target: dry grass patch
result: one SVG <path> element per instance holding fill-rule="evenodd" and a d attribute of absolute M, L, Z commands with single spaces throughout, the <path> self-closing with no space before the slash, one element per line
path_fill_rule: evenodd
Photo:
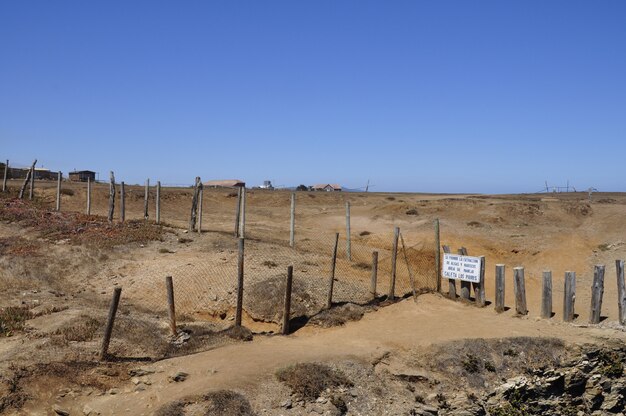
<path fill-rule="evenodd" d="M 16 331 L 24 330 L 25 322 L 32 317 L 30 311 L 25 307 L 8 307 L 0 309 L 0 336 L 11 336 Z"/>
<path fill-rule="evenodd" d="M 181 416 L 188 415 L 219 416 L 251 416 L 255 415 L 249 402 L 244 396 L 237 392 L 226 390 L 219 390 L 198 396 L 191 397 L 169 403 L 163 406 L 155 412 L 155 416 Z"/>
<path fill-rule="evenodd" d="M 305 400 L 312 401 L 318 398 L 323 391 L 342 386 L 349 387 L 354 384 L 341 372 L 323 364 L 313 363 L 299 363 L 294 365 L 278 370 L 276 374 L 277 379 L 285 384 L 291 389 L 293 394 Z"/>

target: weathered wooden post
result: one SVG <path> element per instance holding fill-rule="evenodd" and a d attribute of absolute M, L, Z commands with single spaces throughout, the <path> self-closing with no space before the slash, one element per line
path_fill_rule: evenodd
<path fill-rule="evenodd" d="M 505 311 L 505 264 L 497 264 L 495 271 L 495 308 L 496 312 L 500 313 Z"/>
<path fill-rule="evenodd" d="M 4 173 L 3 177 L 3 181 L 2 192 L 6 192 L 7 188 L 8 173 L 9 167 L 9 161 L 7 158 L 5 165 Z"/>
<path fill-rule="evenodd" d="M 333 251 L 331 269 L 330 277 L 329 282 L 329 288 L 327 300 L 327 309 L 330 309 L 332 306 L 332 301 L 334 285 L 336 266 L 337 254 L 339 235 L 339 233 L 336 233 Z"/>
<path fill-rule="evenodd" d="M 144 196 L 144 218 L 146 221 L 149 217 L 149 213 L 148 211 L 149 205 L 149 179 L 146 179 L 145 183 Z"/>
<path fill-rule="evenodd" d="M 201 182 L 199 185 L 198 212 L 198 221 L 197 232 L 200 233 L 202 232 L 202 228 L 203 208 L 203 186 Z"/>
<path fill-rule="evenodd" d="M 456 292 L 456 280 L 454 279 L 448 279 L 448 286 L 449 284 L 448 291 L 448 297 L 453 300 L 456 300 L 457 295 Z M 451 252 L 450 247 L 446 245 L 443 245 L 442 249 L 443 247 L 444 254 L 450 254 Z"/>
<path fill-rule="evenodd" d="M 156 224 L 160 224 L 161 210 L 161 206 L 160 201 L 161 201 L 160 197 L 161 191 L 161 182 L 157 180 L 156 191 L 156 203 L 155 214 Z"/>
<path fill-rule="evenodd" d="M 34 196 L 34 186 L 36 177 L 35 176 L 35 164 L 33 164 L 31 168 L 31 177 L 29 193 L 29 200 L 33 200 Z"/>
<path fill-rule="evenodd" d="M 282 331 L 282 335 L 288 335 L 290 331 L 290 319 L 291 297 L 292 290 L 293 270 L 293 266 L 288 266 L 287 273 L 286 287 L 285 291 L 283 316 Z"/>
<path fill-rule="evenodd" d="M 103 361 L 107 359 L 108 353 L 108 349 L 110 342 L 116 314 L 118 307 L 122 288 L 117 286 L 114 290 L 112 301 L 110 307 L 106 326 L 100 353 L 100 360 Z"/>
<path fill-rule="evenodd" d="M 24 181 L 19 193 L 19 199 L 23 199 L 25 194 L 26 188 L 31 180 L 32 178 L 34 181 L 34 177 L 33 179 L 32 176 L 34 172 L 34 167 L 36 164 L 37 160 L 36 158 L 32 165 L 32 167 L 28 170 Z M 32 194 L 32 189 L 31 192 Z"/>
<path fill-rule="evenodd" d="M 296 197 L 296 193 L 292 191 L 291 196 L 290 217 L 290 247 L 294 247 L 295 243 L 295 211 Z"/>
<path fill-rule="evenodd" d="M 471 282 L 461 280 L 460 283 L 460 297 L 465 300 L 469 300 L 470 298 L 471 286 Z M 462 247 L 458 250 L 458 254 L 463 256 L 467 256 L 468 254 L 466 247 Z"/>
<path fill-rule="evenodd" d="M 61 207 L 61 189 L 62 173 L 60 170 L 58 173 L 57 183 L 56 198 L 56 211 L 60 213 Z"/>
<path fill-rule="evenodd" d="M 108 219 L 109 223 L 112 223 L 114 214 L 115 202 L 115 181 L 114 172 L 110 170 L 110 179 L 109 196 L 109 200 Z"/>
<path fill-rule="evenodd" d="M 244 245 L 245 241 L 243 237 L 238 238 L 238 277 L 237 296 L 236 311 L 235 326 L 241 326 L 242 322 L 243 301 L 244 279 Z"/>
<path fill-rule="evenodd" d="M 480 256 L 480 261 L 481 265 L 479 279 L 479 283 L 474 285 L 475 301 L 476 305 L 480 307 L 484 307 L 486 303 L 485 286 L 485 266 L 486 260 L 485 256 Z"/>
<path fill-rule="evenodd" d="M 169 321 L 170 329 L 172 333 L 172 336 L 176 337 L 178 334 L 177 330 L 175 309 L 174 292 L 173 281 L 172 276 L 166 276 L 166 280 L 167 298 L 168 305 Z"/>
<path fill-rule="evenodd" d="M 391 265 L 390 286 L 388 296 L 389 300 L 394 300 L 395 298 L 396 269 L 397 263 L 397 257 L 399 237 L 400 231 L 399 227 L 394 227 L 394 236 L 391 256 Z"/>
<path fill-rule="evenodd" d="M 348 200 L 345 205 L 346 207 L 346 252 L 348 261 L 352 261 L 351 250 L 351 238 L 350 217 L 350 203 Z"/>
<path fill-rule="evenodd" d="M 621 325 L 626 325 L 626 286 L 624 272 L 624 260 L 616 260 L 617 289 L 618 295 L 618 305 L 619 321 Z"/>
<path fill-rule="evenodd" d="M 240 223 L 239 236 L 243 238 L 245 238 L 245 234 L 246 212 L 246 188 L 242 186 L 241 210 L 240 208 Z"/>
<path fill-rule="evenodd" d="M 434 222 L 435 236 L 435 261 L 436 285 L 436 289 L 439 294 L 441 292 L 442 284 L 441 261 L 441 257 L 440 234 L 440 225 L 438 217 Z"/>
<path fill-rule="evenodd" d="M 590 316 L 589 320 L 590 324 L 597 324 L 600 322 L 601 314 L 601 310 L 603 297 L 604 287 L 604 283 L 605 265 L 595 265 L 594 270 L 594 276 L 591 290 L 592 294 L 591 299 Z"/>
<path fill-rule="evenodd" d="M 516 313 L 519 315 L 525 315 L 528 313 L 526 301 L 524 267 L 514 267 L 514 288 L 516 308 Z"/>
<path fill-rule="evenodd" d="M 575 300 L 575 296 L 576 276 L 575 272 L 568 271 L 565 273 L 564 292 L 564 305 L 563 320 L 566 322 L 570 322 L 574 320 Z"/>
<path fill-rule="evenodd" d="M 547 270 L 543 271 L 542 280 L 542 308 L 541 317 L 545 319 L 551 319 L 553 311 L 552 300 L 552 272 Z"/>
<path fill-rule="evenodd" d="M 91 189 L 92 187 L 90 177 L 88 177 L 87 182 L 87 201 L 86 213 L 87 215 L 91 215 Z"/>
<path fill-rule="evenodd" d="M 123 180 L 120 185 L 120 220 L 123 224 L 125 221 L 125 184 Z"/>
<path fill-rule="evenodd" d="M 370 293 L 373 299 L 377 298 L 376 297 L 377 282 L 378 260 L 378 251 L 373 251 L 372 254 L 372 263 L 370 289 Z"/>
<path fill-rule="evenodd" d="M 237 200 L 237 204 L 235 212 L 235 231 L 234 233 L 235 237 L 239 237 L 240 219 L 241 202 L 242 192 L 242 187 L 238 188 Z"/>
<path fill-rule="evenodd" d="M 192 200 L 191 212 L 189 224 L 189 232 L 193 232 L 196 228 L 197 214 L 199 191 L 200 177 L 196 177 L 195 180 L 194 190 Z"/>

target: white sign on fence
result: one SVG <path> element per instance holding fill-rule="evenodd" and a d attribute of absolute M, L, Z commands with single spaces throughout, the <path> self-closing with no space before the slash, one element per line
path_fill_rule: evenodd
<path fill-rule="evenodd" d="M 443 266 L 442 272 L 444 278 L 466 281 L 476 283 L 480 283 L 481 257 L 476 257 L 459 255 L 444 253 Z"/>

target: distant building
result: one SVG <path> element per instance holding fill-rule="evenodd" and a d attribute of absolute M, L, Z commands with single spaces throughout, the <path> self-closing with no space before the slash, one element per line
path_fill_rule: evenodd
<path fill-rule="evenodd" d="M 263 184 L 258 188 L 272 190 L 275 189 L 270 180 L 265 180 Z"/>
<path fill-rule="evenodd" d="M 237 179 L 232 179 L 228 180 L 213 180 L 204 182 L 203 185 L 205 187 L 222 188 L 226 188 L 245 187 L 245 182 Z"/>
<path fill-rule="evenodd" d="M 78 171 L 74 171 L 69 173 L 69 179 L 70 181 L 81 182 L 87 182 L 88 180 L 92 182 L 95 182 L 96 176 L 96 172 L 85 170 Z"/>
<path fill-rule="evenodd" d="M 34 177 L 37 180 L 57 180 L 58 178 L 58 172 L 52 172 L 48 169 L 40 168 L 35 168 Z"/>
<path fill-rule="evenodd" d="M 324 191 L 329 192 L 342 191 L 342 187 L 340 185 L 336 184 L 318 184 L 313 186 L 310 188 L 314 191 Z"/>

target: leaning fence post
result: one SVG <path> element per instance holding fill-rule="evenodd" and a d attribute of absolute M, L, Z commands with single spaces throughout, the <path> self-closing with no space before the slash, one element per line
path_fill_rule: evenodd
<path fill-rule="evenodd" d="M 553 311 L 552 302 L 552 271 L 543 271 L 542 280 L 542 310 L 541 314 L 542 318 L 547 319 L 551 319 Z"/>
<path fill-rule="evenodd" d="M 146 179 L 145 183 L 144 196 L 144 218 L 146 221 L 149 217 L 149 213 L 148 211 L 149 205 L 149 179 Z"/>
<path fill-rule="evenodd" d="M 435 261 L 436 285 L 436 289 L 439 294 L 442 286 L 441 265 L 441 258 L 440 235 L 440 225 L 438 217 L 434 222 L 435 234 Z"/>
<path fill-rule="evenodd" d="M 32 200 L 33 200 L 34 196 L 34 192 L 35 174 L 35 164 L 33 164 L 31 168 L 31 177 L 29 195 L 29 199 Z"/>
<path fill-rule="evenodd" d="M 601 314 L 601 310 L 603 297 L 604 287 L 604 283 L 605 265 L 596 265 L 594 269 L 594 274 L 592 286 L 591 291 L 592 291 L 591 298 L 590 316 L 589 321 L 592 324 L 597 324 L 600 322 Z"/>
<path fill-rule="evenodd" d="M 160 198 L 161 188 L 161 182 L 157 180 L 156 189 L 156 201 L 155 216 L 156 224 L 160 224 L 161 210 Z"/>
<path fill-rule="evenodd" d="M 123 224 L 125 221 L 125 184 L 123 180 L 120 184 L 120 220 Z"/>
<path fill-rule="evenodd" d="M 294 247 L 295 243 L 295 210 L 296 198 L 296 194 L 294 191 L 292 194 L 291 192 L 291 196 L 290 215 L 290 247 Z"/>
<path fill-rule="evenodd" d="M 448 279 L 448 286 L 449 284 L 448 293 L 448 297 L 453 300 L 456 300 L 457 295 L 456 294 L 456 280 L 454 279 Z M 443 245 L 442 249 L 443 247 L 444 254 L 450 254 L 451 252 L 449 246 L 445 245 Z"/>
<path fill-rule="evenodd" d="M 91 186 L 92 188 L 90 177 L 88 177 L 87 180 L 87 202 L 86 213 L 87 215 L 91 215 Z"/>
<path fill-rule="evenodd" d="M 34 180 L 34 178 L 32 178 L 32 176 L 34 172 L 34 167 L 36 164 L 37 160 L 36 158 L 32 165 L 31 169 L 28 170 L 24 181 L 19 193 L 19 199 L 23 199 L 26 188 L 31 180 L 31 179 Z M 32 193 L 32 188 L 31 190 L 31 195 Z M 31 198 L 32 200 L 32 195 Z"/>
<path fill-rule="evenodd" d="M 110 170 L 110 179 L 109 196 L 109 200 L 108 221 L 111 223 L 113 220 L 114 211 L 115 205 L 115 181 L 114 172 Z"/>
<path fill-rule="evenodd" d="M 346 209 L 346 238 L 347 236 L 346 243 L 346 249 L 347 257 L 348 261 L 352 261 L 351 250 L 351 238 L 350 217 L 350 203 L 348 200 L 345 205 Z"/>
<path fill-rule="evenodd" d="M 3 180 L 2 192 L 6 192 L 7 188 L 8 171 L 9 167 L 9 161 L 7 158 L 5 165 Z"/>
<path fill-rule="evenodd" d="M 495 308 L 496 312 L 500 313 L 505 311 L 505 264 L 497 264 L 495 271 Z"/>
<path fill-rule="evenodd" d="M 485 256 L 480 256 L 480 260 L 481 266 L 480 270 L 479 283 L 474 286 L 475 300 L 476 305 L 480 307 L 484 307 L 486 303 L 485 288 L 485 272 L 486 260 Z"/>
<path fill-rule="evenodd" d="M 110 307 L 106 326 L 103 341 L 101 347 L 100 356 L 100 360 L 103 361 L 107 358 L 108 354 L 108 349 L 110 342 L 115 318 L 119 303 L 122 288 L 117 286 L 114 290 L 112 301 Z"/>
<path fill-rule="evenodd" d="M 573 321 L 574 317 L 575 296 L 576 276 L 575 272 L 566 271 L 565 275 L 564 290 L 564 306 L 563 319 L 565 322 L 569 322 Z"/>
<path fill-rule="evenodd" d="M 61 189 L 62 173 L 60 170 L 58 173 L 57 181 L 56 200 L 56 210 L 58 213 L 61 209 Z"/>
<path fill-rule="evenodd" d="M 516 301 L 516 313 L 519 315 L 525 315 L 528 313 L 526 301 L 524 267 L 514 267 L 514 289 Z"/>
<path fill-rule="evenodd" d="M 293 266 L 288 266 L 287 273 L 286 287 L 285 291 L 283 316 L 282 331 L 282 335 L 288 335 L 290 328 L 290 319 L 291 297 L 292 290 L 293 270 Z"/>
<path fill-rule="evenodd" d="M 332 306 L 332 301 L 334 285 L 336 265 L 337 253 L 338 245 L 339 233 L 336 233 L 335 237 L 335 241 L 333 250 L 331 270 L 329 282 L 329 288 L 327 302 L 327 309 L 330 309 Z"/>
<path fill-rule="evenodd" d="M 377 298 L 376 297 L 377 280 L 378 262 L 378 251 L 373 251 L 372 254 L 372 264 L 370 289 L 370 293 L 373 299 Z"/>
<path fill-rule="evenodd" d="M 621 325 L 626 324 L 626 288 L 624 272 L 624 260 L 616 260 L 617 289 L 618 293 L 618 301 L 619 321 Z"/>
<path fill-rule="evenodd" d="M 235 237 L 239 237 L 240 217 L 241 203 L 242 191 L 242 187 L 238 187 L 237 202 L 235 213 L 235 231 L 234 233 Z"/>
<path fill-rule="evenodd" d="M 244 246 L 245 240 L 242 236 L 238 240 L 238 275 L 237 296 L 236 311 L 235 326 L 241 326 L 242 322 L 243 301 L 244 279 Z"/>
<path fill-rule="evenodd" d="M 460 283 L 460 296 L 462 299 L 469 300 L 470 298 L 471 284 L 472 283 L 467 281 L 461 280 Z M 467 256 L 468 254 L 466 247 L 462 247 L 458 250 L 458 254 L 463 256 Z"/>
<path fill-rule="evenodd" d="M 169 323 L 172 334 L 175 338 L 177 335 L 176 318 L 175 311 L 174 292 L 173 281 L 172 276 L 166 276 L 166 283 L 167 295 L 169 318 Z"/>
<path fill-rule="evenodd" d="M 400 231 L 399 227 L 394 227 L 394 236 L 391 256 L 391 268 L 390 285 L 388 297 L 390 300 L 394 300 L 395 296 L 396 271 L 397 259 L 398 243 Z"/>
<path fill-rule="evenodd" d="M 198 221 L 197 232 L 200 233 L 202 232 L 202 227 L 203 207 L 203 186 L 201 182 L 199 185 L 198 212 Z"/>

